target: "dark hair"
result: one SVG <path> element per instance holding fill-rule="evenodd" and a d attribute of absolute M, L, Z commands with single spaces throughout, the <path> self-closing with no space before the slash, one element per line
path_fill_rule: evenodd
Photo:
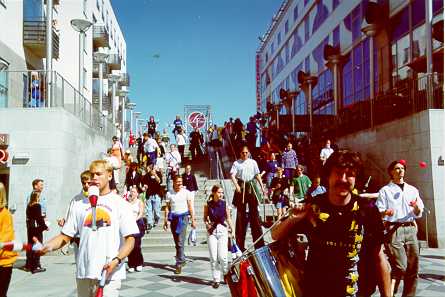
<path fill-rule="evenodd" d="M 406 164 L 400 160 L 397 160 L 393 161 L 389 164 L 387 168 L 387 172 L 390 178 L 393 178 L 391 172 L 394 168 L 396 164 L 401 164 L 403 166 L 405 171 L 406 171 Z"/>
<path fill-rule="evenodd" d="M 182 179 L 182 176 L 179 174 L 177 174 L 173 176 L 172 179 L 174 181 L 175 181 L 180 178 Z"/>
<path fill-rule="evenodd" d="M 34 188 L 39 182 L 43 182 L 45 180 L 41 179 L 34 179 L 32 182 L 32 187 Z"/>
<path fill-rule="evenodd" d="M 223 188 L 219 185 L 215 185 L 211 188 L 211 192 L 214 193 L 215 193 L 221 188 Z"/>
<path fill-rule="evenodd" d="M 322 178 L 326 183 L 330 174 L 334 168 L 349 168 L 355 170 L 356 174 L 356 177 L 361 177 L 363 169 L 363 164 L 361 159 L 359 153 L 343 149 L 334 152 L 327 160 L 322 170 Z"/>

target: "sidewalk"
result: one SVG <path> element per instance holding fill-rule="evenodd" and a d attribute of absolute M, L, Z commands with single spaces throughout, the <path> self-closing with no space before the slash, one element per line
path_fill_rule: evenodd
<path fill-rule="evenodd" d="M 125 297 L 153 297 L 176 296 L 199 297 L 213 297 L 231 296 L 228 287 L 223 284 L 216 290 L 211 287 L 211 275 L 207 251 L 197 251 L 187 245 L 186 254 L 190 261 L 184 268 L 181 276 L 174 275 L 174 249 L 165 252 L 144 254 L 145 263 L 143 272 L 127 274 L 127 279 L 123 283 L 120 296 Z M 67 256 L 48 256 L 42 258 L 42 264 L 47 268 L 46 272 L 33 275 L 18 269 L 14 269 L 8 296 L 13 297 L 31 296 L 40 297 L 76 297 L 74 272 L 75 268 L 72 254 Z M 416 297 L 439 297 L 445 295 L 445 249 L 422 249 L 421 253 L 419 282 Z"/>

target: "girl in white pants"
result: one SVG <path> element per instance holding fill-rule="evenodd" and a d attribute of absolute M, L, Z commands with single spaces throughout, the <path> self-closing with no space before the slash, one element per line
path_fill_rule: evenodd
<path fill-rule="evenodd" d="M 208 244 L 210 256 L 210 261 L 213 279 L 213 288 L 218 288 L 221 280 L 221 272 L 226 273 L 228 268 L 228 229 L 234 230 L 232 224 L 230 216 L 230 212 L 226 204 L 226 201 L 222 198 L 224 194 L 222 189 L 218 184 L 212 187 L 212 193 L 209 198 L 206 205 L 204 207 L 204 221 L 206 225 L 208 238 Z"/>

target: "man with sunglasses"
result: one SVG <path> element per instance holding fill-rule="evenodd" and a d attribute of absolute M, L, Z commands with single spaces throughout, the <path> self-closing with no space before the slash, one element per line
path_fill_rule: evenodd
<path fill-rule="evenodd" d="M 323 176 L 327 181 L 329 191 L 313 199 L 309 199 L 302 203 L 298 204 L 290 211 L 290 215 L 276 226 L 272 231 L 272 239 L 277 240 L 287 239 L 298 233 L 304 233 L 308 236 L 309 250 L 304 272 L 303 297 L 320 297 L 371 296 L 357 291 L 367 281 L 367 277 L 362 277 L 365 271 L 359 263 L 365 255 L 370 255 L 372 260 L 366 269 L 374 268 L 379 285 L 381 296 L 390 296 L 390 277 L 388 264 L 384 257 L 382 246 L 384 230 L 382 219 L 376 206 L 372 205 L 352 192 L 355 187 L 356 179 L 360 175 L 362 168 L 362 162 L 358 154 L 344 149 L 333 153 L 327 161 L 323 169 Z"/>
<path fill-rule="evenodd" d="M 249 150 L 247 146 L 242 146 L 240 154 L 240 158 L 234 162 L 230 171 L 232 181 L 235 187 L 235 192 L 232 204 L 237 208 L 236 227 L 236 241 L 240 249 L 243 251 L 245 250 L 245 239 L 248 222 L 250 222 L 250 226 L 254 243 L 262 234 L 262 230 L 259 217 L 258 206 L 260 197 L 262 194 L 266 195 L 257 162 L 254 160 L 249 158 Z M 257 248 L 264 246 L 264 242 L 262 239 L 254 246 Z M 261 188 L 259 189 L 256 181 L 258 182 Z"/>

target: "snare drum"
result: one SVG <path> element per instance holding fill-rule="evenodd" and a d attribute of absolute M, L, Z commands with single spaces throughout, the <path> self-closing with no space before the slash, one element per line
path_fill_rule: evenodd
<path fill-rule="evenodd" d="M 231 294 L 231 296 L 236 297 L 255 296 L 259 296 L 256 287 L 256 282 L 254 279 L 254 272 L 252 266 L 248 260 L 245 259 L 230 266 L 228 273 L 223 277 L 229 287 Z M 243 287 L 245 291 L 250 289 L 250 295 L 246 291 L 243 295 Z M 243 272 L 240 270 L 242 269 L 246 270 Z"/>

